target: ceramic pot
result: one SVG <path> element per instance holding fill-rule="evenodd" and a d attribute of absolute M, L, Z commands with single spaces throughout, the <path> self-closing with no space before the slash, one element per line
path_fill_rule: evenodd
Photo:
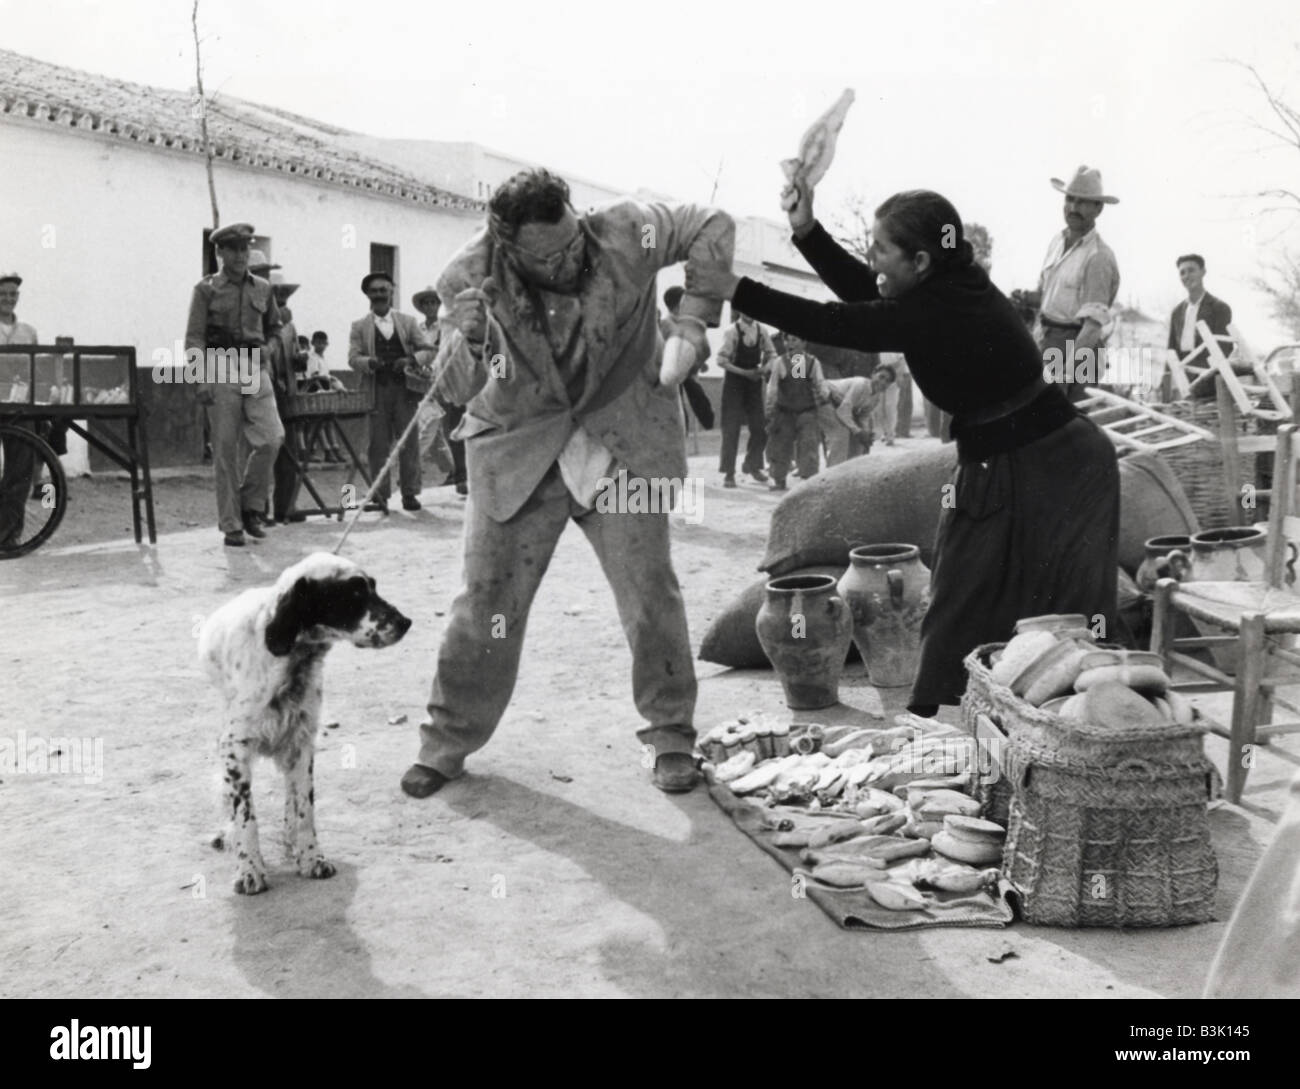
<path fill-rule="evenodd" d="M 765 588 L 765 600 L 756 617 L 755 628 L 760 644 L 781 679 L 788 707 L 798 710 L 810 710 L 832 706 L 838 702 L 838 685 L 853 633 L 853 623 L 848 608 L 836 591 L 836 580 L 831 575 L 796 575 L 772 579 Z"/>
<path fill-rule="evenodd" d="M 839 593 L 848 605 L 853 619 L 853 639 L 866 665 L 870 682 L 876 687 L 898 687 L 913 684 L 919 664 L 921 625 L 929 605 L 930 572 L 921 561 L 918 546 L 888 543 L 863 546 L 850 551 L 850 565 L 839 583 Z"/>
<path fill-rule="evenodd" d="M 1169 534 L 1148 538 L 1143 545 L 1145 556 L 1135 575 L 1135 583 L 1142 592 L 1150 594 L 1154 591 L 1158 579 L 1170 573 L 1169 560 L 1170 553 L 1177 550 L 1185 556 L 1190 548 L 1192 537 L 1184 534 Z"/>
<path fill-rule="evenodd" d="M 1237 526 L 1204 531 L 1191 537 L 1190 550 L 1174 550 L 1167 555 L 1171 570 L 1180 581 L 1263 581 L 1265 572 L 1265 554 L 1267 546 L 1267 532 L 1254 526 Z"/>

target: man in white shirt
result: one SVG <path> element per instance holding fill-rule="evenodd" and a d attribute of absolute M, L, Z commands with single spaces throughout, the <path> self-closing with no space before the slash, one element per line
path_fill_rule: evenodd
<path fill-rule="evenodd" d="M 820 411 L 820 416 L 825 443 L 828 467 L 869 452 L 874 437 L 873 411 L 877 398 L 871 378 L 855 376 L 841 379 L 829 379 L 825 382 L 831 403 Z"/>
<path fill-rule="evenodd" d="M 1167 347 L 1176 351 L 1184 359 L 1202 345 L 1203 339 L 1197 325 L 1199 321 L 1205 321 L 1215 336 L 1226 336 L 1232 317 L 1231 307 L 1225 302 L 1212 295 L 1204 288 L 1205 260 L 1201 255 L 1193 253 L 1181 256 L 1176 261 L 1179 277 L 1189 296 L 1175 307 L 1171 315 L 1169 340 Z M 1215 382 L 1210 378 L 1195 385 L 1191 395 L 1196 399 L 1214 399 L 1216 395 Z M 1201 351 L 1192 362 L 1194 366 L 1205 366 L 1211 361 L 1206 351 Z M 1225 355 L 1230 355 L 1234 348 L 1232 341 L 1218 341 L 1219 345 Z M 1244 373 L 1251 373 L 1246 366 Z"/>
<path fill-rule="evenodd" d="M 1102 371 L 1101 354 L 1120 280 L 1116 257 L 1094 228 L 1105 204 L 1119 203 L 1117 197 L 1105 195 L 1099 170 L 1081 165 L 1068 184 L 1054 177 L 1051 185 L 1065 194 L 1064 213 L 1066 228 L 1051 240 L 1040 278 L 1041 301 L 1036 338 L 1044 355 L 1045 377 L 1065 386 L 1072 402 L 1086 397 L 1086 384 L 1096 384 Z"/>

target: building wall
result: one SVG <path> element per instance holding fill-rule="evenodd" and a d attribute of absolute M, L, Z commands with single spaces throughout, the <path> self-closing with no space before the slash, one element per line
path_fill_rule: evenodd
<path fill-rule="evenodd" d="M 212 222 L 204 167 L 198 156 L 134 147 L 88 134 L 63 133 L 48 125 L 0 123 L 0 154 L 7 166 L 0 174 L 0 265 L 17 268 L 25 278 L 20 316 L 35 325 L 44 340 L 68 334 L 81 343 L 133 344 L 142 363 L 183 335 L 192 288 L 202 274 L 202 231 Z M 245 170 L 217 163 L 215 177 L 222 222 L 248 221 L 271 240 L 271 259 L 283 265 L 285 279 L 302 285 L 291 303 L 298 325 L 324 328 L 341 357 L 350 321 L 367 310 L 358 282 L 369 269 L 370 242 L 397 245 L 400 308 L 410 310 L 409 295 L 434 280 L 453 252 L 482 222 L 478 214 L 422 206 L 339 189 L 266 171 Z"/>
<path fill-rule="evenodd" d="M 212 219 L 203 160 L 193 155 L 133 146 L 92 134 L 62 132 L 47 123 L 0 121 L 0 268 L 18 271 L 24 278 L 18 313 L 48 343 L 58 336 L 72 336 L 78 344 L 134 345 L 139 366 L 151 366 L 183 340 L 192 290 L 202 274 L 202 236 Z M 349 324 L 369 308 L 358 284 L 369 268 L 371 242 L 396 245 L 399 308 L 410 312 L 410 295 L 435 280 L 451 255 L 482 223 L 478 213 L 428 207 L 340 189 L 267 171 L 245 170 L 217 163 L 215 177 L 222 222 L 249 221 L 270 240 L 271 260 L 281 264 L 287 281 L 302 284 L 289 304 L 300 333 L 321 329 L 331 337 L 330 361 L 345 369 Z M 156 421 L 153 459 L 158 465 L 191 460 L 195 444 Z M 174 390 L 153 401 L 175 408 Z"/>

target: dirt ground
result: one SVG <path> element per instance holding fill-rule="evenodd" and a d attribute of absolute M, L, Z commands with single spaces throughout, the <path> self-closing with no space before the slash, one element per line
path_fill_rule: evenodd
<path fill-rule="evenodd" d="M 423 802 L 402 795 L 397 780 L 416 754 L 417 732 L 447 611 L 458 584 L 464 504 L 449 487 L 426 488 L 423 512 L 364 516 L 345 548 L 416 623 L 401 645 L 379 652 L 337 647 L 326 664 L 326 716 L 316 763 L 317 822 L 323 848 L 339 869 L 332 881 L 300 879 L 283 861 L 278 817 L 283 794 L 272 765 L 259 764 L 254 788 L 272 889 L 251 899 L 232 893 L 232 861 L 204 844 L 216 827 L 218 702 L 195 663 L 195 630 L 201 617 L 246 587 L 267 583 L 304 553 L 333 548 L 340 526 L 320 518 L 274 530 L 268 541 L 239 551 L 222 548 L 209 481 L 201 470 L 156 481 L 159 539 L 155 548 L 132 542 L 126 483 L 111 477 L 72 481 L 72 509 L 54 541 L 32 556 L 0 564 L 0 673 L 5 677 L 0 739 L 102 741 L 102 774 L 0 774 L 0 994 L 5 997 L 548 996 L 1192 997 L 1198 994 L 1227 918 L 1266 840 L 1293 766 L 1266 751 L 1250 778 L 1245 807 L 1217 805 L 1211 816 L 1222 875 L 1214 923 L 1159 931 L 1074 931 L 1031 927 L 886 933 L 840 931 L 812 902 L 792 897 L 789 876 L 740 834 L 703 791 L 669 798 L 651 787 L 636 739 L 628 654 L 610 595 L 582 533 L 569 527 L 533 609 L 517 693 L 492 743 L 470 760 L 470 775 Z M 713 456 L 693 457 L 692 472 L 707 481 L 698 525 L 674 515 L 674 554 L 696 647 L 712 617 L 755 577 L 775 496 L 754 483 L 723 491 Z M 700 731 L 747 708 L 787 714 L 775 675 L 698 664 Z M 857 664 L 846 673 L 839 716 L 858 717 L 874 696 Z M 868 455 L 901 457 L 932 439 L 914 438 Z M 902 693 L 885 692 L 886 710 L 897 710 Z M 1211 738 L 1208 751 L 1221 761 L 1224 743 Z"/>

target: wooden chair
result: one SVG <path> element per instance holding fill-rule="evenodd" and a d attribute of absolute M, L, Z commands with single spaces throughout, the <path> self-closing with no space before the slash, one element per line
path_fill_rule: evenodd
<path fill-rule="evenodd" d="M 1177 666 L 1196 675 L 1198 680 L 1173 684 L 1174 689 L 1189 691 L 1232 691 L 1233 697 L 1230 725 L 1210 722 L 1212 731 L 1230 739 L 1226 779 L 1228 800 L 1239 803 L 1249 769 L 1254 765 L 1254 747 L 1279 734 L 1300 732 L 1300 720 L 1272 723 L 1275 703 L 1300 716 L 1300 706 L 1278 694 L 1279 686 L 1300 684 L 1300 673 L 1277 671 L 1278 664 L 1300 667 L 1300 653 L 1295 648 L 1300 629 L 1300 589 L 1296 583 L 1287 536 L 1296 537 L 1300 521 L 1290 517 L 1296 505 L 1296 456 L 1300 449 L 1295 425 L 1285 424 L 1275 438 L 1272 488 L 1256 492 L 1270 500 L 1264 579 L 1260 582 L 1179 582 L 1171 578 L 1160 579 L 1156 587 L 1151 645 L 1163 658 L 1171 679 Z M 1239 659 L 1235 677 L 1184 652 L 1192 648 L 1216 646 L 1237 643 Z M 1187 638 L 1175 637 L 1177 613 L 1182 613 L 1225 633 Z"/>

